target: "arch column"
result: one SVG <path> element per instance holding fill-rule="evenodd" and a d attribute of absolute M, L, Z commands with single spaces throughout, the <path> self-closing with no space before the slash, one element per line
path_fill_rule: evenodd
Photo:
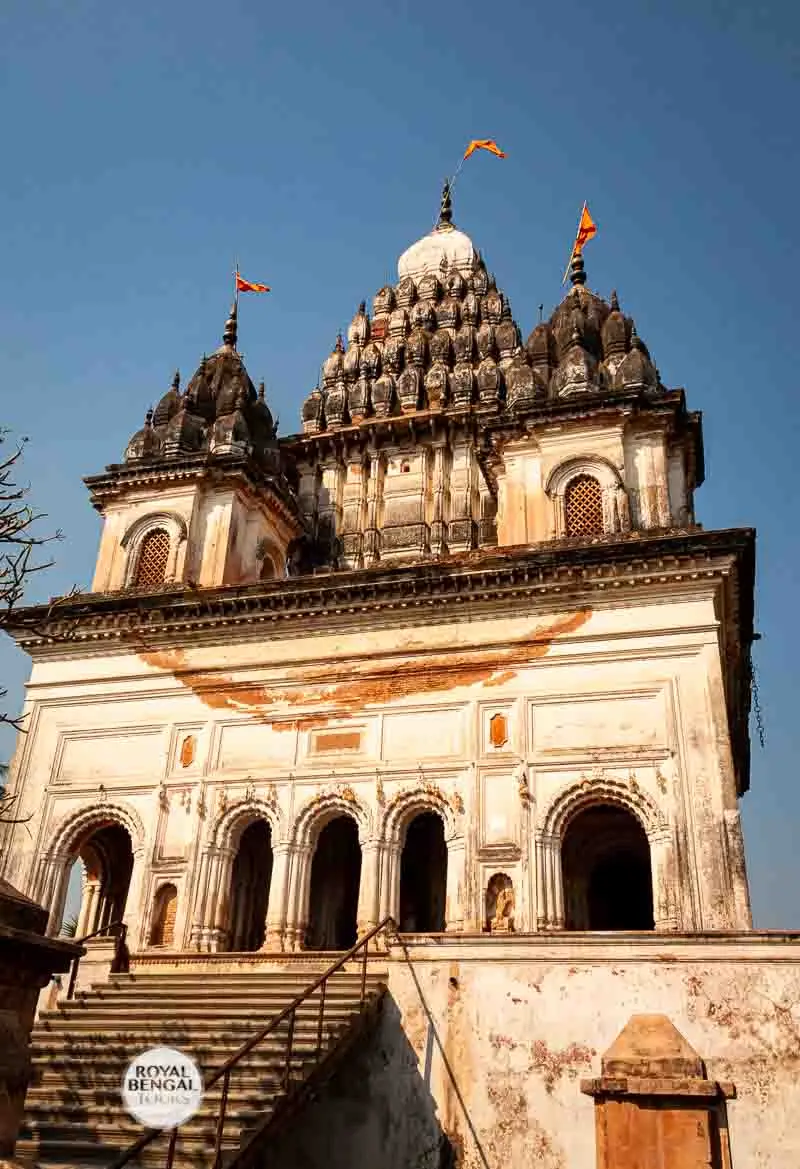
<path fill-rule="evenodd" d="M 47 857 L 40 876 L 40 891 L 36 899 L 44 908 L 50 908 L 50 913 L 46 932 L 49 937 L 57 933 L 60 927 L 67 891 L 70 858 L 68 854 L 56 853 Z"/>
<path fill-rule="evenodd" d="M 460 932 L 464 930 L 464 901 L 466 853 L 466 842 L 463 835 L 446 839 L 447 858 L 445 927 L 447 931 Z"/>
<path fill-rule="evenodd" d="M 380 887 L 381 848 L 378 840 L 369 840 L 361 844 L 361 866 L 357 918 L 357 933 L 359 937 L 378 924 L 380 911 L 379 901 Z"/>
<path fill-rule="evenodd" d="M 564 903 L 563 880 L 561 861 L 561 842 L 558 836 L 542 832 L 537 834 L 535 842 L 537 893 L 537 930 L 564 929 Z"/>
<path fill-rule="evenodd" d="M 305 844 L 290 846 L 290 871 L 288 883 L 288 894 L 286 900 L 286 919 L 284 927 L 284 948 L 289 951 L 295 951 L 303 948 L 307 925 L 310 876 L 314 849 L 309 841 Z"/>
<path fill-rule="evenodd" d="M 213 846 L 208 846 L 201 856 L 189 940 L 189 944 L 192 949 L 202 950 L 206 948 L 204 935 L 207 929 L 207 920 L 209 905 L 214 887 L 211 880 L 215 867 L 214 859 L 216 850 Z"/>
<path fill-rule="evenodd" d="M 199 928 L 193 927 L 193 932 L 198 934 L 198 948 L 208 952 L 217 952 L 224 947 L 228 932 L 228 916 L 230 909 L 230 885 L 234 853 L 233 848 L 214 846 L 208 850 L 208 869 L 207 894 Z"/>
<path fill-rule="evenodd" d="M 680 928 L 679 910 L 677 905 L 673 841 L 671 831 L 662 829 L 648 833 L 647 837 L 650 850 L 654 927 L 656 931 L 674 931 Z"/>
<path fill-rule="evenodd" d="M 273 845 L 273 863 L 265 925 L 265 936 L 262 950 L 278 949 L 283 950 L 287 948 L 285 935 L 287 922 L 289 915 L 289 890 L 291 873 L 293 848 L 289 842 L 283 841 Z"/>
<path fill-rule="evenodd" d="M 378 917 L 380 921 L 387 916 L 391 916 L 399 925 L 399 902 L 400 866 L 402 849 L 398 842 L 384 844 L 382 849 Z"/>

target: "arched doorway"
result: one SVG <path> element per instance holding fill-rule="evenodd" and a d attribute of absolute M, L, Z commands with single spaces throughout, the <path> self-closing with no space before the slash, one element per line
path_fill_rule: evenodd
<path fill-rule="evenodd" d="M 408 823 L 400 864 L 400 893 L 399 926 L 401 932 L 443 932 L 446 927 L 445 917 L 447 864 L 447 849 L 444 837 L 444 828 L 441 818 L 435 812 L 421 812 Z"/>
<path fill-rule="evenodd" d="M 361 851 L 356 823 L 350 816 L 340 815 L 329 821 L 320 831 L 311 864 L 308 926 L 305 946 L 317 950 L 346 950 L 355 944 L 357 937 L 357 918 L 361 865 Z"/>
<path fill-rule="evenodd" d="M 177 887 L 170 882 L 160 887 L 155 897 L 150 935 L 150 945 L 169 948 L 174 945 L 174 929 L 177 904 Z"/>
<path fill-rule="evenodd" d="M 84 871 L 82 895 L 74 934 L 79 938 L 106 928 L 124 917 L 133 866 L 133 852 L 129 834 L 120 824 L 113 822 L 97 827 L 83 837 L 74 849 L 71 862 L 73 866 L 82 863 Z"/>
<path fill-rule="evenodd" d="M 582 810 L 570 821 L 563 839 L 561 852 L 566 928 L 574 930 L 652 930 L 654 926 L 651 865 L 649 841 L 638 819 L 624 808 L 614 805 L 598 805 Z"/>
<path fill-rule="evenodd" d="M 262 819 L 256 819 L 242 833 L 232 869 L 230 907 L 229 949 L 233 951 L 256 951 L 264 944 L 265 926 L 273 864 L 273 855 L 271 843 L 271 828 L 268 822 Z"/>

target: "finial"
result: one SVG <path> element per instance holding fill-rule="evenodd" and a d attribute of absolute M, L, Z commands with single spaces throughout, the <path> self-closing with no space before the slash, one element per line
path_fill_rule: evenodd
<path fill-rule="evenodd" d="M 582 254 L 579 250 L 573 257 L 570 266 L 570 279 L 573 286 L 581 285 L 585 285 L 586 281 L 586 273 Z"/>
<path fill-rule="evenodd" d="M 335 352 L 342 353 L 344 352 L 344 344 L 343 337 L 340 332 L 337 336 L 335 347 Z"/>
<path fill-rule="evenodd" d="M 445 180 L 442 193 L 438 223 L 437 227 L 448 226 L 452 225 L 452 206 L 451 189 L 449 180 Z"/>
<path fill-rule="evenodd" d="M 146 412 L 145 423 L 145 428 L 149 430 L 152 426 L 152 422 L 154 414 L 154 412 L 152 405 Z"/>
<path fill-rule="evenodd" d="M 265 399 L 265 383 L 263 379 L 259 382 L 258 395 L 258 400 L 263 403 Z"/>
<path fill-rule="evenodd" d="M 630 347 L 644 352 L 645 348 L 644 344 L 638 334 L 634 323 L 631 330 Z"/>
<path fill-rule="evenodd" d="M 612 311 L 616 312 L 620 311 L 620 307 L 619 303 L 616 289 L 611 291 L 610 303 L 610 307 Z"/>
<path fill-rule="evenodd" d="M 234 302 L 231 307 L 230 313 L 225 325 L 225 329 L 223 335 L 223 344 L 233 349 L 236 349 L 237 337 L 237 321 L 238 315 L 236 302 Z"/>
<path fill-rule="evenodd" d="M 543 323 L 543 311 L 544 307 L 543 303 L 538 306 L 539 318 L 539 323 Z"/>
<path fill-rule="evenodd" d="M 362 300 L 359 304 L 358 309 L 358 314 L 366 315 L 366 301 Z"/>
<path fill-rule="evenodd" d="M 177 392 L 180 388 L 180 370 L 176 369 L 173 377 L 172 384 L 172 388 Z"/>

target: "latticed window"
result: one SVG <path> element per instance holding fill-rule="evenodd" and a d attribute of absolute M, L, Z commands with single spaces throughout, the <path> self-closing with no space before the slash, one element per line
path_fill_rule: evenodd
<path fill-rule="evenodd" d="M 603 534 L 604 528 L 602 497 L 602 489 L 597 479 L 588 475 L 579 475 L 569 483 L 565 496 L 565 510 L 566 534 L 570 536 L 592 535 Z"/>
<path fill-rule="evenodd" d="M 170 540 L 168 532 L 162 528 L 157 528 L 149 531 L 142 541 L 137 566 L 135 580 L 135 586 L 142 588 L 156 587 L 164 583 L 165 579 L 170 547 Z"/>
<path fill-rule="evenodd" d="M 174 928 L 177 904 L 177 888 L 170 883 L 160 888 L 156 897 L 150 941 L 153 946 L 172 946 L 174 939 Z"/>

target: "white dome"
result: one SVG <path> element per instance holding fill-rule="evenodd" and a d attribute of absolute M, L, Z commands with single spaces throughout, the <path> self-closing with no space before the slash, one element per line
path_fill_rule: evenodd
<path fill-rule="evenodd" d="M 466 276 L 470 273 L 477 258 L 477 254 L 470 238 L 464 233 L 449 224 L 439 224 L 433 231 L 416 242 L 401 255 L 398 261 L 398 272 L 399 280 L 410 276 L 415 282 L 429 273 L 441 278 L 441 263 L 445 258 L 449 270 L 456 269 Z"/>

